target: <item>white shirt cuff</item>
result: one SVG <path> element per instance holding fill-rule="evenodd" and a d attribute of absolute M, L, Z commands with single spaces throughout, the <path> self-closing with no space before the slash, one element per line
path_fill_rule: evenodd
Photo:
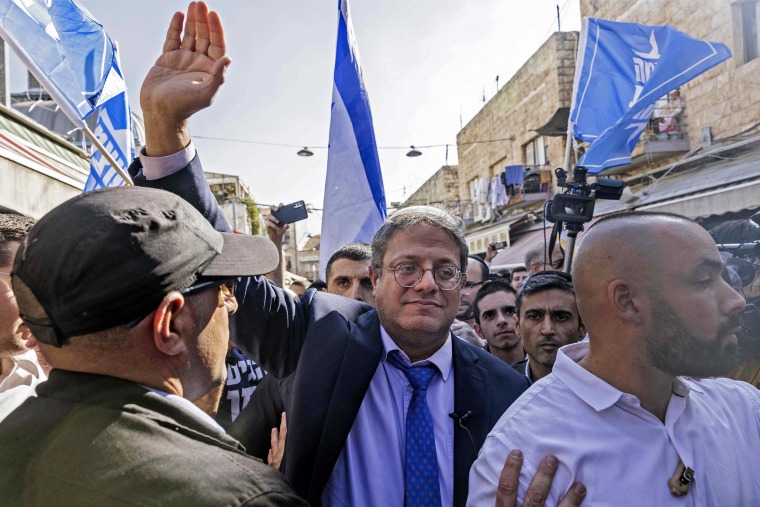
<path fill-rule="evenodd" d="M 182 150 L 173 154 L 161 157 L 150 157 L 146 155 L 144 146 L 140 151 L 139 156 L 142 165 L 142 173 L 147 180 L 156 180 L 174 174 L 189 164 L 196 154 L 192 139 L 187 146 Z"/>

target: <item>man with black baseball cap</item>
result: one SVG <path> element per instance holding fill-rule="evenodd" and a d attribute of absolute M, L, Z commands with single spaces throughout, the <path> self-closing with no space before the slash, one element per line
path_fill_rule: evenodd
<path fill-rule="evenodd" d="M 238 307 L 233 291 L 236 277 L 263 274 L 275 268 L 279 260 L 274 246 L 264 238 L 216 232 L 196 209 L 175 195 L 155 189 L 129 187 L 97 191 L 77 196 L 51 211 L 34 226 L 18 250 L 12 272 L 13 286 L 22 318 L 34 334 L 53 369 L 47 382 L 38 387 L 38 397 L 29 399 L 0 424 L 0 483 L 4 505 L 100 505 L 153 503 L 163 505 L 302 505 L 278 473 L 244 454 L 242 446 L 191 402 L 219 395 L 226 375 L 225 359 L 229 336 L 229 317 Z"/>

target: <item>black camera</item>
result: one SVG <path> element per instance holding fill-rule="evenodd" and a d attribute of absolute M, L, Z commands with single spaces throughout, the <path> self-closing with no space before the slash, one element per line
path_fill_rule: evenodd
<path fill-rule="evenodd" d="M 559 187 L 566 188 L 565 192 L 555 195 L 553 199 L 547 202 L 546 217 L 551 223 L 562 222 L 567 224 L 569 230 L 582 231 L 582 224 L 592 221 L 595 199 L 620 200 L 624 187 L 624 181 L 604 178 L 598 178 L 596 183 L 590 184 L 586 182 L 587 168 L 580 166 L 576 166 L 573 172 L 573 181 L 567 181 L 567 172 L 560 167 L 555 170 Z"/>
<path fill-rule="evenodd" d="M 753 282 L 760 268 L 746 259 L 760 259 L 760 241 L 733 244 L 717 244 L 719 251 L 729 253 L 734 256 L 725 259 L 724 279 L 737 290 L 741 291 L 742 287 L 747 287 Z M 760 301 L 756 298 L 747 301 L 747 305 L 741 314 L 742 327 L 737 336 L 740 346 L 747 351 L 760 354 Z M 735 283 L 732 282 L 729 272 L 735 273 L 737 279 Z"/>

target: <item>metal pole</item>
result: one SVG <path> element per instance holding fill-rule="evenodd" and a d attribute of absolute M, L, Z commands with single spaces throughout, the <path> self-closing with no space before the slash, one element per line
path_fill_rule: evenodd
<path fill-rule="evenodd" d="M 564 261 L 563 272 L 570 273 L 576 238 L 577 233 L 574 231 L 568 231 L 568 240 L 565 258 L 564 257 Z"/>
<path fill-rule="evenodd" d="M 126 185 L 134 185 L 129 175 L 115 160 L 110 153 L 100 142 L 95 135 L 89 128 L 85 127 L 83 130 L 86 136 L 103 155 L 113 168 L 117 171 L 124 181 Z"/>

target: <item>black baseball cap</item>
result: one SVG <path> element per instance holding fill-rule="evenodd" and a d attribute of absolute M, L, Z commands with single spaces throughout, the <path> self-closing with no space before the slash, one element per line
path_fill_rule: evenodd
<path fill-rule="evenodd" d="M 260 275 L 274 270 L 279 262 L 279 255 L 274 243 L 263 237 L 217 232 L 195 207 L 176 195 L 162 190 L 139 187 L 118 187 L 84 193 L 61 204 L 39 220 L 19 247 L 12 272 L 15 285 L 20 279 L 46 311 L 47 319 L 38 319 L 25 316 L 24 301 L 19 301 L 20 315 L 39 342 L 60 346 L 69 338 L 113 328 L 149 314 L 170 291 L 187 289 L 201 277 L 231 277 Z"/>

